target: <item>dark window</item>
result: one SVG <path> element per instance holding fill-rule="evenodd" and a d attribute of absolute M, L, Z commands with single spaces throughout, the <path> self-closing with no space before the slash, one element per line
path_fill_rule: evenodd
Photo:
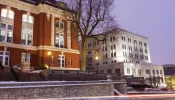
<path fill-rule="evenodd" d="M 88 51 L 88 55 L 92 54 L 92 51 Z"/>
<path fill-rule="evenodd" d="M 111 45 L 111 51 L 113 49 L 113 45 Z"/>
<path fill-rule="evenodd" d="M 138 41 L 134 40 L 134 44 L 137 44 L 137 42 Z"/>
<path fill-rule="evenodd" d="M 107 70 L 108 73 L 112 73 L 112 70 L 110 69 Z"/>
<path fill-rule="evenodd" d="M 139 41 L 139 45 L 142 45 L 142 43 L 143 42 Z"/>
<path fill-rule="evenodd" d="M 159 70 L 156 71 L 159 76 Z"/>
<path fill-rule="evenodd" d="M 113 48 L 116 49 L 116 45 L 113 45 Z"/>
<path fill-rule="evenodd" d="M 110 37 L 110 42 L 112 42 L 112 37 Z"/>
<path fill-rule="evenodd" d="M 145 48 L 145 53 L 147 53 L 147 50 Z"/>
<path fill-rule="evenodd" d="M 160 70 L 160 74 L 162 74 L 162 70 Z"/>
<path fill-rule="evenodd" d="M 113 60 L 110 62 L 113 63 Z"/>
<path fill-rule="evenodd" d="M 120 74 L 120 68 L 117 68 L 116 71 L 117 74 Z"/>
<path fill-rule="evenodd" d="M 115 37 L 113 37 L 113 41 L 115 41 Z"/>
<path fill-rule="evenodd" d="M 146 69 L 146 74 L 150 74 L 150 70 L 148 69 Z"/>
<path fill-rule="evenodd" d="M 152 70 L 153 74 L 155 74 L 155 70 Z"/>
<path fill-rule="evenodd" d="M 113 61 L 116 63 L 116 60 Z"/>
<path fill-rule="evenodd" d="M 88 47 L 91 47 L 91 44 L 88 44 Z"/>
<path fill-rule="evenodd" d="M 147 43 L 143 43 L 145 44 L 143 45 L 147 47 Z"/>
<path fill-rule="evenodd" d="M 113 53 L 111 53 L 111 57 L 113 57 Z"/>
<path fill-rule="evenodd" d="M 107 47 L 105 47 L 105 51 L 107 51 Z"/>
<path fill-rule="evenodd" d="M 114 52 L 114 57 L 116 57 L 116 52 Z"/>

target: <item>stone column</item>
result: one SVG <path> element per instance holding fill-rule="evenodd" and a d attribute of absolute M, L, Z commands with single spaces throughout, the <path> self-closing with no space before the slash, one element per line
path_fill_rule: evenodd
<path fill-rule="evenodd" d="M 114 83 L 114 87 L 119 93 L 123 94 L 127 94 L 127 82 L 126 81 L 122 79 L 123 80 L 118 80 L 117 83 Z"/>
<path fill-rule="evenodd" d="M 67 45 L 68 49 L 71 49 L 71 22 L 69 21 L 67 21 Z"/>
<path fill-rule="evenodd" d="M 51 20 L 52 18 L 51 23 L 51 46 L 54 46 L 54 42 L 55 38 L 54 39 L 55 35 L 55 31 L 54 33 L 55 25 L 55 17 L 52 13 L 52 17 Z"/>

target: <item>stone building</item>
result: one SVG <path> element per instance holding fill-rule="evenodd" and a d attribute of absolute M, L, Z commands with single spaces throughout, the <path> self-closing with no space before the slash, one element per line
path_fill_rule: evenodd
<path fill-rule="evenodd" d="M 63 11 L 70 13 L 74 13 L 67 6 L 67 4 L 60 2 L 55 1 L 57 0 L 0 0 L 0 55 L 0 59 L 5 66 L 20 64 L 25 61 L 29 62 L 32 67 L 38 67 L 43 64 L 49 64 L 51 69 L 70 70 L 80 70 L 79 61 L 78 38 L 71 39 L 79 33 L 74 23 L 67 20 L 65 18 L 63 15 Z M 50 57 L 48 54 L 49 50 L 51 53 Z"/>
<path fill-rule="evenodd" d="M 162 66 L 158 66 L 151 64 L 151 59 L 149 47 L 148 38 L 143 36 L 132 33 L 122 29 L 118 29 L 120 30 L 116 30 L 116 33 L 109 34 L 109 35 L 105 41 L 98 41 L 92 38 L 88 39 L 87 44 L 87 49 L 89 50 L 87 53 L 87 69 L 90 70 L 95 70 L 101 73 L 116 74 L 121 76 L 125 76 L 144 77 L 145 80 L 146 79 L 150 77 L 161 77 L 162 83 L 164 83 L 164 77 L 163 68 Z M 94 52 L 94 50 L 98 51 L 99 52 Z M 100 36 L 97 38 L 101 38 Z"/>

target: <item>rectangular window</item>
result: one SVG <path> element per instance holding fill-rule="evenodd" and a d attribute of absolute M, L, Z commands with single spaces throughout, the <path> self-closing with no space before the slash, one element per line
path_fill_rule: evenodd
<path fill-rule="evenodd" d="M 105 51 L 107 51 L 107 47 L 105 47 Z"/>
<path fill-rule="evenodd" d="M 92 51 L 88 51 L 88 55 L 92 54 Z"/>
<path fill-rule="evenodd" d="M 143 42 L 139 41 L 139 45 L 142 45 L 142 43 Z"/>
<path fill-rule="evenodd" d="M 28 52 L 26 56 L 26 53 L 22 53 L 21 60 L 22 64 L 24 62 L 30 62 L 30 54 Z"/>
<path fill-rule="evenodd" d="M 159 70 L 156 70 L 157 74 L 158 76 L 159 74 Z"/>
<path fill-rule="evenodd" d="M 117 68 L 116 71 L 117 74 L 120 74 L 120 68 Z"/>
<path fill-rule="evenodd" d="M 147 53 L 147 50 L 145 48 L 145 53 Z"/>
<path fill-rule="evenodd" d="M 61 67 L 65 67 L 65 56 L 63 55 L 59 55 L 58 58 L 58 66 Z"/>
<path fill-rule="evenodd" d="M 116 49 L 116 45 L 113 45 L 113 48 Z"/>
<path fill-rule="evenodd" d="M 113 70 L 109 69 L 107 70 L 110 75 L 112 72 L 112 71 Z"/>
<path fill-rule="evenodd" d="M 72 58 L 70 58 L 70 66 L 72 66 Z"/>
<path fill-rule="evenodd" d="M 91 44 L 88 44 L 88 47 L 91 47 Z"/>
<path fill-rule="evenodd" d="M 136 72 L 136 70 L 134 69 L 132 71 L 134 75 Z"/>
<path fill-rule="evenodd" d="M 160 74 L 162 74 L 162 70 L 160 70 Z"/>
<path fill-rule="evenodd" d="M 114 52 L 114 57 L 116 57 L 116 52 Z"/>
<path fill-rule="evenodd" d="M 51 64 L 54 65 L 54 56 L 52 56 L 51 59 Z"/>
<path fill-rule="evenodd" d="M 112 42 L 112 37 L 110 37 L 110 42 Z"/>
<path fill-rule="evenodd" d="M 107 54 L 105 54 L 105 58 L 107 58 Z"/>
<path fill-rule="evenodd" d="M 130 74 L 130 68 L 127 68 L 127 74 Z"/>
<path fill-rule="evenodd" d="M 64 29 L 64 23 L 59 21 L 57 21 L 56 24 L 56 28 L 59 29 Z"/>
<path fill-rule="evenodd" d="M 111 50 L 113 50 L 113 46 L 111 44 Z"/>
<path fill-rule="evenodd" d="M 2 65 L 9 66 L 9 60 L 10 54 L 11 53 L 7 52 L 0 51 L 0 60 L 2 63 Z"/>
<path fill-rule="evenodd" d="M 153 74 L 155 74 L 155 70 L 152 70 Z"/>
<path fill-rule="evenodd" d="M 113 57 L 113 53 L 111 53 L 111 57 Z"/>
<path fill-rule="evenodd" d="M 150 74 L 150 70 L 148 69 L 146 69 L 146 74 Z"/>
<path fill-rule="evenodd" d="M 144 43 L 144 46 L 147 47 L 147 43 Z"/>
<path fill-rule="evenodd" d="M 56 36 L 56 47 L 63 48 L 64 48 L 64 34 L 61 34 L 57 33 Z"/>
<path fill-rule="evenodd" d="M 138 73 L 140 77 L 141 75 L 141 69 L 138 69 Z"/>
<path fill-rule="evenodd" d="M 115 37 L 113 37 L 113 41 L 115 41 Z"/>

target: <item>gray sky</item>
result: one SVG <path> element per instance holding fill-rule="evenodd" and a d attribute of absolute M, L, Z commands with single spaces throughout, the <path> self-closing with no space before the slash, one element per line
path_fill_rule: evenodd
<path fill-rule="evenodd" d="M 125 29 L 132 32 L 148 37 L 151 55 L 152 63 L 155 64 L 167 64 L 171 63 L 175 64 L 175 0 L 115 0 L 115 5 L 114 14 L 116 17 L 117 22 L 121 28 Z"/>

